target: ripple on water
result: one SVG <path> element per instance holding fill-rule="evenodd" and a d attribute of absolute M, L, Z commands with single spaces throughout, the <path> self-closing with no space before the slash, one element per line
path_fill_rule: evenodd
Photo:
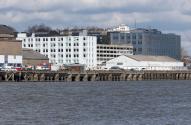
<path fill-rule="evenodd" d="M 137 82 L 90 82 L 72 83 L 0 83 L 0 124 L 5 125 L 77 125 L 180 125 L 189 125 L 191 122 L 191 86 L 190 81 L 141 81 Z"/>

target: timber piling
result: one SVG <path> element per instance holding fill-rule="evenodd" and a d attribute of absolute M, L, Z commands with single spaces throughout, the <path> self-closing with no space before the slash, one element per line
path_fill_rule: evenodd
<path fill-rule="evenodd" d="M 98 70 L 100 71 L 94 71 L 74 72 L 67 72 L 59 71 L 61 72 L 41 71 L 0 71 L 0 82 L 68 82 L 93 81 L 132 81 L 151 80 L 191 80 L 191 71 L 187 70 L 183 71 L 124 71 L 118 70 L 102 71 Z"/>

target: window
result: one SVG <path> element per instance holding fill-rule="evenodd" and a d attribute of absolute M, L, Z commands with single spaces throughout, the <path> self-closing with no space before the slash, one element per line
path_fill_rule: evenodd
<path fill-rule="evenodd" d="M 142 41 L 138 41 L 138 44 L 142 44 Z"/>
<path fill-rule="evenodd" d="M 133 39 L 132 44 L 136 44 L 136 41 L 134 40 Z"/>
<path fill-rule="evenodd" d="M 113 39 L 116 40 L 120 39 L 119 38 L 118 33 L 113 33 L 112 36 L 113 34 Z"/>
<path fill-rule="evenodd" d="M 138 38 L 141 39 L 142 39 L 142 34 L 138 34 Z"/>
<path fill-rule="evenodd" d="M 125 38 L 125 34 L 120 34 L 121 40 L 124 40 Z"/>
<path fill-rule="evenodd" d="M 135 47 L 133 51 L 136 52 L 136 48 Z"/>
<path fill-rule="evenodd" d="M 138 48 L 138 51 L 141 52 L 142 52 L 142 48 Z"/>
<path fill-rule="evenodd" d="M 132 39 L 136 39 L 136 34 L 134 32 L 132 35 Z"/>
<path fill-rule="evenodd" d="M 129 41 L 130 39 L 130 34 L 127 34 L 126 37 Z"/>

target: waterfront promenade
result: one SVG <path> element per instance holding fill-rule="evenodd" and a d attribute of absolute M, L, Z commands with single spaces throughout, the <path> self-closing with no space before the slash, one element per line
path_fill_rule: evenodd
<path fill-rule="evenodd" d="M 25 82 L 29 81 L 40 82 L 70 82 L 89 81 L 132 81 L 151 80 L 191 80 L 191 72 L 190 70 L 180 71 L 131 71 L 115 70 L 111 70 L 105 71 L 101 70 L 99 70 L 94 71 L 75 72 L 61 71 L 57 72 L 47 71 L 1 71 L 0 74 L 0 81 L 3 82 L 11 82 L 9 81 L 16 82 Z"/>

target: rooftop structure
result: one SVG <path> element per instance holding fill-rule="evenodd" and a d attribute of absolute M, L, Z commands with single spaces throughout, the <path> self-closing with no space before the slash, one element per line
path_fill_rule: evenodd
<path fill-rule="evenodd" d="M 119 26 L 112 29 L 109 29 L 110 32 L 125 32 L 129 33 L 130 32 L 130 28 L 126 25 L 124 24 L 123 24 L 119 25 Z"/>

